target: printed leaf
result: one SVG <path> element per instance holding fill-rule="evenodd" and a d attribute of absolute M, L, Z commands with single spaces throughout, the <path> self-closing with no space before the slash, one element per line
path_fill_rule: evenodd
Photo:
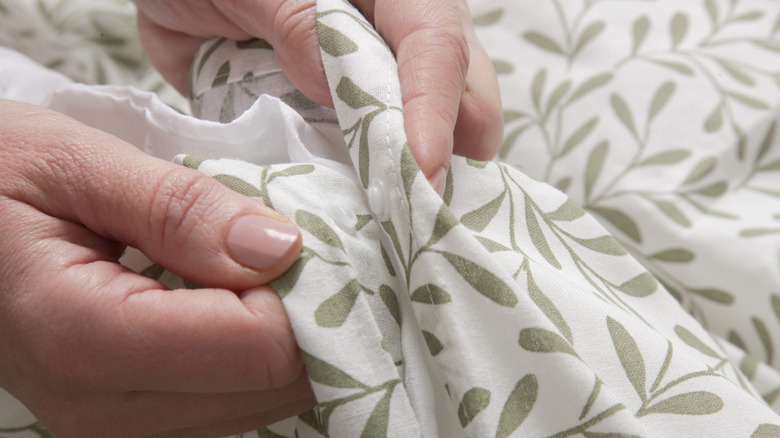
<path fill-rule="evenodd" d="M 553 212 L 545 213 L 543 214 L 548 220 L 563 221 L 572 221 L 577 219 L 586 214 L 585 210 L 582 208 L 575 202 L 568 197 L 565 202 Z"/>
<path fill-rule="evenodd" d="M 674 83 L 670 81 L 663 84 L 656 92 L 651 104 L 649 112 L 648 121 L 652 121 L 663 108 L 667 104 L 674 92 L 676 87 Z"/>
<path fill-rule="evenodd" d="M 526 113 L 518 111 L 510 110 L 508 110 L 503 112 L 503 120 L 505 124 L 506 124 L 515 120 L 523 118 L 527 118 L 528 116 Z"/>
<path fill-rule="evenodd" d="M 719 14 L 717 5 L 714 0 L 706 0 L 705 5 L 707 11 L 711 22 L 713 26 L 717 26 Z"/>
<path fill-rule="evenodd" d="M 654 293 L 658 286 L 657 280 L 648 272 L 644 272 L 618 286 L 619 290 L 629 295 L 636 297 L 644 297 Z"/>
<path fill-rule="evenodd" d="M 598 117 L 593 117 L 578 128 L 565 142 L 559 156 L 560 157 L 564 156 L 579 144 L 591 133 L 598 123 L 599 119 Z"/>
<path fill-rule="evenodd" d="M 540 328 L 525 328 L 520 331 L 518 342 L 521 347 L 527 351 L 539 353 L 565 353 L 577 357 L 579 357 L 567 341 L 559 335 L 551 331 Z"/>
<path fill-rule="evenodd" d="M 531 411 L 537 399 L 538 391 L 538 381 L 535 375 L 529 374 L 521 379 L 515 386 L 508 398 L 502 410 L 499 420 L 498 428 L 495 437 L 498 438 L 507 438 L 522 424 Z"/>
<path fill-rule="evenodd" d="M 546 79 L 546 70 L 540 70 L 535 76 L 532 85 L 532 98 L 536 109 L 541 112 L 541 96 L 543 92 Z"/>
<path fill-rule="evenodd" d="M 393 390 L 396 387 L 392 387 L 386 390 L 383 396 L 375 406 L 371 413 L 361 434 L 361 438 L 378 438 L 387 437 L 387 433 L 390 416 L 390 407 Z"/>
<path fill-rule="evenodd" d="M 734 21 L 753 21 L 759 19 L 764 16 L 763 15 L 763 11 L 754 10 L 753 11 L 749 11 L 741 14 L 739 16 L 735 17 Z"/>
<path fill-rule="evenodd" d="M 156 264 L 152 264 L 138 273 L 143 276 L 151 279 L 158 280 L 166 270 L 163 266 Z"/>
<path fill-rule="evenodd" d="M 780 436 L 780 426 L 773 424 L 765 423 L 767 424 L 761 424 L 754 432 L 751 436 L 751 438 L 775 438 Z"/>
<path fill-rule="evenodd" d="M 685 185 L 694 183 L 699 181 L 711 173 L 714 169 L 717 163 L 717 159 L 714 157 L 708 157 L 700 161 L 694 168 L 687 177 L 682 184 Z"/>
<path fill-rule="evenodd" d="M 454 183 L 453 178 L 454 180 L 453 174 L 451 168 L 447 172 L 445 180 L 445 189 L 442 198 L 445 205 L 450 206 L 454 192 Z"/>
<path fill-rule="evenodd" d="M 508 251 L 512 249 L 500 243 L 487 238 L 481 236 L 475 235 L 477 239 L 482 245 L 486 249 L 491 253 L 495 252 Z"/>
<path fill-rule="evenodd" d="M 773 310 L 779 321 L 780 319 L 780 295 L 774 294 L 772 294 L 771 298 L 771 302 Z"/>
<path fill-rule="evenodd" d="M 716 58 L 716 60 L 721 67 L 733 78 L 744 85 L 751 86 L 755 85 L 755 80 L 747 74 L 731 63 L 724 60 Z"/>
<path fill-rule="evenodd" d="M 499 210 L 502 203 L 506 195 L 506 191 L 502 191 L 498 196 L 487 203 L 463 215 L 460 220 L 466 227 L 479 232 L 483 231 L 493 219 Z"/>
<path fill-rule="evenodd" d="M 497 59 L 492 59 L 491 61 L 495 70 L 496 74 L 508 74 L 513 72 L 514 68 L 512 64 L 506 61 L 501 60 Z"/>
<path fill-rule="evenodd" d="M 685 36 L 687 32 L 688 26 L 688 18 L 685 14 L 681 13 L 677 13 L 673 18 L 670 25 L 670 30 L 672 41 L 673 48 L 675 47 L 682 41 Z"/>
<path fill-rule="evenodd" d="M 638 166 L 651 165 L 659 165 L 674 164 L 684 160 L 690 156 L 690 151 L 683 149 L 677 149 L 673 150 L 662 152 L 652 156 L 638 163 Z"/>
<path fill-rule="evenodd" d="M 776 171 L 780 170 L 780 159 L 778 159 L 766 165 L 761 166 L 758 170 L 765 171 Z"/>
<path fill-rule="evenodd" d="M 674 61 L 664 60 L 651 59 L 650 61 L 658 65 L 671 69 L 688 76 L 692 76 L 694 73 L 692 69 L 686 65 L 679 62 Z"/>
<path fill-rule="evenodd" d="M 405 145 L 402 150 L 401 159 L 401 173 L 405 192 L 407 199 L 410 199 L 411 191 L 414 180 L 420 170 L 419 169 L 409 148 Z"/>
<path fill-rule="evenodd" d="M 336 87 L 336 93 L 339 98 L 350 107 L 354 109 L 362 108 L 368 106 L 384 107 L 385 105 L 376 98 L 365 91 L 356 84 L 348 76 L 343 76 Z"/>
<path fill-rule="evenodd" d="M 304 251 L 301 257 L 280 277 L 270 283 L 281 299 L 285 298 L 292 290 L 299 279 L 302 272 L 307 263 L 315 256 L 308 251 Z"/>
<path fill-rule="evenodd" d="M 319 39 L 319 43 L 322 50 L 332 56 L 337 57 L 353 53 L 358 51 L 358 45 L 346 35 L 340 31 L 332 27 L 326 25 L 319 21 L 317 23 L 317 31 Z"/>
<path fill-rule="evenodd" d="M 675 222 L 682 226 L 687 228 L 691 226 L 691 222 L 682 212 L 676 205 L 669 201 L 665 200 L 651 200 L 664 214 Z"/>
<path fill-rule="evenodd" d="M 314 214 L 304 210 L 297 210 L 295 217 L 296 224 L 302 229 L 308 232 L 321 241 L 331 246 L 344 250 L 344 247 L 342 242 L 334 230 L 321 218 Z"/>
<path fill-rule="evenodd" d="M 553 266 L 559 269 L 562 267 L 554 255 L 540 226 L 528 196 L 525 199 L 525 209 L 526 227 L 533 244 L 542 256 Z"/>
<path fill-rule="evenodd" d="M 531 31 L 523 34 L 523 37 L 529 42 L 544 50 L 555 53 L 560 54 L 564 54 L 563 49 L 553 40 L 549 37 L 545 35 L 538 32 Z"/>
<path fill-rule="evenodd" d="M 695 193 L 714 198 L 722 196 L 728 189 L 728 183 L 725 181 L 718 181 L 707 186 L 703 188 L 696 190 Z"/>
<path fill-rule="evenodd" d="M 468 259 L 452 253 L 442 251 L 441 253 L 461 276 L 478 292 L 498 304 L 507 307 L 514 307 L 518 301 L 516 296 L 513 291 L 507 284 L 494 274 Z"/>
<path fill-rule="evenodd" d="M 753 237 L 762 236 L 770 234 L 776 234 L 780 233 L 780 229 L 758 228 L 754 228 L 750 229 L 746 229 L 741 231 L 739 236 L 748 237 Z"/>
<path fill-rule="evenodd" d="M 727 292 L 719 289 L 711 288 L 689 288 L 688 291 L 704 298 L 721 304 L 728 305 L 732 304 L 734 301 L 734 296 Z"/>
<path fill-rule="evenodd" d="M 633 27 L 633 42 L 632 53 L 636 53 L 644 41 L 649 29 L 650 22 L 647 16 L 642 16 L 634 22 Z"/>
<path fill-rule="evenodd" d="M 440 340 L 433 334 L 427 331 L 423 330 L 422 329 L 422 333 L 427 346 L 432 356 L 436 356 L 442 351 L 444 347 Z"/>
<path fill-rule="evenodd" d="M 286 168 L 280 172 L 286 176 L 291 176 L 302 175 L 312 173 L 315 169 L 314 165 L 308 164 L 302 164 L 300 165 L 296 165 Z"/>
<path fill-rule="evenodd" d="M 471 158 L 466 158 L 466 162 L 469 166 L 481 169 L 484 169 L 488 164 L 488 162 L 486 161 L 470 159 Z"/>
<path fill-rule="evenodd" d="M 446 204 L 442 204 L 438 211 L 431 237 L 426 245 L 433 245 L 446 235 L 449 231 L 459 223 L 458 219 L 453 214 Z"/>
<path fill-rule="evenodd" d="M 634 136 L 638 138 L 636 129 L 630 109 L 623 98 L 617 94 L 613 94 L 611 98 L 611 104 L 614 111 L 620 120 L 629 130 Z"/>
<path fill-rule="evenodd" d="M 721 398 L 715 394 L 704 391 L 697 391 L 677 395 L 661 401 L 649 407 L 644 411 L 644 415 L 651 414 L 701 415 L 708 415 L 719 411 L 723 406 L 723 402 Z"/>
<path fill-rule="evenodd" d="M 253 38 L 249 40 L 241 41 L 236 42 L 236 47 L 243 50 L 250 49 L 260 49 L 273 50 L 273 47 L 266 40 L 258 38 Z"/>
<path fill-rule="evenodd" d="M 315 382 L 332 387 L 343 388 L 355 388 L 366 389 L 367 386 L 358 381 L 340 369 L 310 354 L 305 351 L 301 350 L 306 370 L 310 379 Z"/>
<path fill-rule="evenodd" d="M 387 252 L 385 249 L 384 245 L 380 245 L 381 255 L 382 257 L 389 274 L 392 276 L 396 276 L 395 270 Z"/>
<path fill-rule="evenodd" d="M 694 260 L 695 256 L 692 252 L 686 249 L 682 248 L 672 248 L 650 255 L 650 258 L 666 262 L 677 263 L 686 263 Z"/>
<path fill-rule="evenodd" d="M 752 321 L 755 329 L 758 334 L 766 353 L 766 359 L 764 363 L 771 364 L 773 359 L 773 346 L 770 334 L 764 322 L 760 319 L 756 317 L 752 317 Z"/>
<path fill-rule="evenodd" d="M 379 288 L 379 294 L 382 300 L 390 313 L 399 326 L 401 325 L 401 319 L 400 308 L 396 294 L 388 285 L 382 284 Z"/>
<path fill-rule="evenodd" d="M 215 88 L 226 84 L 228 80 L 230 73 L 231 69 L 229 60 L 223 63 L 218 70 L 218 71 L 214 78 L 212 83 L 211 88 Z"/>
<path fill-rule="evenodd" d="M 580 52 L 581 49 L 594 39 L 604 30 L 605 26 L 604 21 L 596 21 L 598 22 L 591 23 L 583 32 L 580 36 L 576 44 L 573 52 L 575 55 Z"/>
<path fill-rule="evenodd" d="M 714 132 L 718 130 L 722 127 L 723 123 L 723 104 L 718 104 L 711 114 L 710 114 L 705 122 L 705 131 L 709 133 Z"/>
<path fill-rule="evenodd" d="M 769 106 L 764 102 L 758 99 L 748 96 L 744 94 L 732 91 L 728 91 L 727 93 L 729 96 L 746 105 L 758 109 L 762 109 L 764 110 L 769 109 Z"/>
<path fill-rule="evenodd" d="M 242 179 L 229 174 L 219 174 L 213 177 L 213 178 L 230 189 L 249 197 L 262 197 L 263 195 L 260 190 Z"/>
<path fill-rule="evenodd" d="M 458 416 L 461 426 L 465 428 L 477 415 L 489 405 L 491 396 L 490 390 L 478 387 L 475 387 L 468 390 L 463 396 L 458 408 Z"/>
<path fill-rule="evenodd" d="M 589 198 L 593 187 L 598 178 L 604 163 L 608 150 L 609 144 L 606 140 L 597 145 L 590 154 L 586 164 L 585 183 L 585 199 Z"/>
<path fill-rule="evenodd" d="M 555 88 L 551 94 L 548 100 L 547 107 L 547 112 L 551 112 L 559 102 L 570 88 L 572 81 L 566 80 Z"/>
<path fill-rule="evenodd" d="M 590 207 L 590 210 L 603 218 L 637 243 L 642 243 L 642 237 L 639 229 L 634 221 L 631 217 L 619 210 L 605 207 Z"/>
<path fill-rule="evenodd" d="M 776 121 L 770 127 L 765 135 L 755 160 L 756 162 L 760 162 L 762 159 L 771 148 L 773 144 L 774 135 L 776 127 Z"/>
<path fill-rule="evenodd" d="M 417 288 L 411 295 L 411 300 L 414 302 L 437 305 L 449 303 L 452 299 L 449 293 L 440 287 L 434 284 L 429 283 Z"/>
<path fill-rule="evenodd" d="M 482 26 L 491 25 L 499 21 L 502 16 L 504 11 L 501 9 L 497 9 L 475 17 L 473 17 L 473 24 L 476 26 Z"/>
<path fill-rule="evenodd" d="M 684 327 L 679 325 L 675 325 L 674 331 L 683 342 L 697 350 L 706 355 L 718 359 L 723 358 L 716 352 L 697 337 L 694 334 Z"/>
<path fill-rule="evenodd" d="M 571 330 L 569 326 L 554 304 L 541 290 L 535 282 L 529 269 L 527 272 L 528 287 L 529 295 L 532 300 L 542 311 L 545 315 L 556 327 L 571 345 L 573 342 L 573 338 Z"/>
<path fill-rule="evenodd" d="M 194 169 L 198 169 L 205 159 L 200 157 L 192 156 L 187 155 L 189 156 L 184 157 L 182 161 L 182 165 L 186 167 Z"/>
<path fill-rule="evenodd" d="M 583 238 L 571 237 L 581 245 L 586 247 L 594 251 L 609 255 L 621 256 L 627 254 L 626 250 L 610 235 L 606 235 L 595 238 Z"/>
<path fill-rule="evenodd" d="M 562 192 L 566 192 L 568 189 L 572 181 L 572 177 L 564 177 L 556 183 L 555 184 L 555 188 Z"/>
<path fill-rule="evenodd" d="M 616 352 L 627 377 L 642 401 L 646 403 L 647 397 L 645 386 L 646 384 L 646 377 L 645 364 L 638 346 L 636 342 L 626 329 L 618 322 L 610 317 L 607 317 L 607 324 Z"/>
<path fill-rule="evenodd" d="M 353 279 L 348 282 L 341 290 L 321 303 L 315 311 L 315 320 L 318 326 L 330 328 L 340 327 L 345 322 L 352 310 L 358 296 L 362 289 L 361 285 L 357 280 Z"/>
<path fill-rule="evenodd" d="M 567 103 L 572 103 L 586 94 L 598 88 L 603 86 L 609 82 L 613 77 L 613 73 L 603 73 L 590 78 L 581 84 L 574 92 L 569 99 Z"/>

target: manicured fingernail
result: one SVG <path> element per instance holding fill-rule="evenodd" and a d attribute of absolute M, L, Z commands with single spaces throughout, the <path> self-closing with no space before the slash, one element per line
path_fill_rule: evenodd
<path fill-rule="evenodd" d="M 440 167 L 431 177 L 429 181 L 430 184 L 439 195 L 440 197 L 444 195 L 446 180 L 446 175 L 447 171 L 444 167 Z"/>
<path fill-rule="evenodd" d="M 259 215 L 245 215 L 236 220 L 229 232 L 226 239 L 226 246 L 232 258 L 237 262 L 245 266 L 262 271 L 271 268 L 286 254 L 299 238 L 299 231 L 294 226 Z"/>

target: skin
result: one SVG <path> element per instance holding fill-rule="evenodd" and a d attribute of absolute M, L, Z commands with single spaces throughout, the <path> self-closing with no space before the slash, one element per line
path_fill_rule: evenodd
<path fill-rule="evenodd" d="M 279 297 L 271 288 L 262 286 L 288 268 L 299 256 L 301 239 L 267 272 L 252 271 L 233 261 L 223 242 L 234 220 L 250 213 L 284 221 L 283 217 L 200 173 L 146 155 L 130 144 L 54 112 L 22 103 L 0 100 L 0 154 L 3 158 L 3 176 L 0 180 L 0 358 L 0 385 L 23 402 L 57 438 L 105 436 L 107 429 L 116 437 L 165 436 L 209 437 L 238 433 L 299 413 L 315 404 L 290 325 Z M 207 288 L 170 291 L 156 281 L 131 272 L 116 262 L 127 244 L 139 248 L 153 260 Z"/>
<path fill-rule="evenodd" d="M 488 56 L 476 37 L 465 0 L 353 0 L 353 4 L 371 21 L 396 55 L 397 59 L 405 114 L 405 128 L 410 148 L 421 169 L 441 195 L 444 188 L 444 179 L 453 153 L 480 160 L 493 159 L 504 136 L 500 98 L 495 71 Z M 321 64 L 316 29 L 316 0 L 244 0 L 222 1 L 186 0 L 136 0 L 139 12 L 139 31 L 149 59 L 164 76 L 183 93 L 186 88 L 188 74 L 196 49 L 208 39 L 219 35 L 240 41 L 256 37 L 269 41 L 275 48 L 280 66 L 296 87 L 319 104 L 332 106 L 328 85 Z"/>
<path fill-rule="evenodd" d="M 300 240 L 267 271 L 253 271 L 232 260 L 224 242 L 232 224 L 243 215 L 259 215 L 286 222 L 285 218 L 232 191 L 200 173 L 144 155 L 130 144 L 56 113 L 22 103 L 0 100 L 0 155 L 4 158 L 0 185 L 0 358 L 0 385 L 23 402 L 58 438 L 102 436 L 110 429 L 113 437 L 217 437 L 249 431 L 311 408 L 315 403 L 289 321 L 276 293 L 265 285 L 285 271 L 299 256 Z M 502 138 L 500 99 L 491 62 L 476 39 L 464 0 L 357 0 L 353 1 L 372 22 L 397 55 L 410 148 L 432 185 L 441 192 L 452 152 L 478 159 L 492 159 Z M 295 85 L 316 102 L 331 104 L 317 46 L 314 0 L 176 0 L 137 0 L 141 36 L 151 61 L 182 91 L 194 53 L 202 42 L 217 35 L 239 40 L 255 37 L 266 39 L 275 47 L 280 64 Z M 157 264 L 205 288 L 196 290 L 166 290 L 162 284 L 121 267 L 117 261 L 126 245 L 139 248 Z"/>

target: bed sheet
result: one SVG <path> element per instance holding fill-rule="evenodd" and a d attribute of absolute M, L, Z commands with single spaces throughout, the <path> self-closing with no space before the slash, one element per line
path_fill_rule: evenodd
<path fill-rule="evenodd" d="M 225 159 L 249 144 L 198 153 L 182 149 L 178 162 L 202 171 L 292 217 L 305 234 L 302 260 L 275 284 L 292 319 L 320 407 L 285 425 L 257 430 L 258 436 L 675 436 L 777 436 L 780 432 L 777 406 L 780 389 L 776 355 L 780 330 L 780 150 L 776 138 L 780 8 L 772 1 L 551 1 L 535 2 L 482 1 L 470 3 L 478 33 L 492 57 L 501 82 L 506 131 L 499 164 L 454 158 L 444 198 L 440 200 L 420 175 L 404 143 L 400 95 L 391 54 L 371 28 L 342 1 L 319 1 L 320 39 L 337 112 L 311 105 L 281 80 L 270 83 L 273 52 L 261 43 L 212 42 L 201 54 L 193 75 L 194 113 L 228 124 L 198 126 L 235 132 L 250 124 L 269 124 L 270 113 L 257 110 L 270 101 L 284 103 L 277 110 L 288 115 L 286 134 L 274 144 L 288 144 L 288 155 L 275 164 L 269 158 Z M 90 108 L 73 106 L 74 98 L 95 99 L 93 88 L 65 87 L 53 95 L 50 106 L 84 116 Z M 316 144 L 339 145 L 350 154 L 329 154 Z M 135 143 L 153 149 L 148 135 Z M 152 270 L 175 284 L 170 273 Z"/>

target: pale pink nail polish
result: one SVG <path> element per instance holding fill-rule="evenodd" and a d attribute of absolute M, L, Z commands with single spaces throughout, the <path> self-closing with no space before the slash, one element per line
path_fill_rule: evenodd
<path fill-rule="evenodd" d="M 236 262 L 251 268 L 262 271 L 271 268 L 285 255 L 298 239 L 299 231 L 294 226 L 259 215 L 247 215 L 239 218 L 233 225 L 226 238 L 226 245 L 229 253 Z"/>
<path fill-rule="evenodd" d="M 441 166 L 431 177 L 429 180 L 430 184 L 439 195 L 439 196 L 443 196 L 445 190 L 447 169 Z"/>

